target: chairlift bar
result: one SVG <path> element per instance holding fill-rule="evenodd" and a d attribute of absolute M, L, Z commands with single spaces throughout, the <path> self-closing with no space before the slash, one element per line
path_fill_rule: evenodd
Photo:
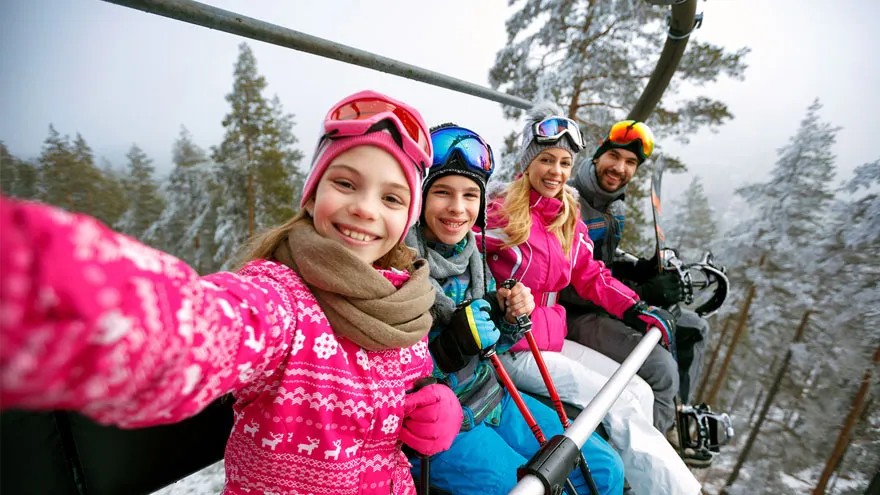
<path fill-rule="evenodd" d="M 655 327 L 646 334 L 602 388 L 596 396 L 578 416 L 564 434 L 580 446 L 584 445 L 613 404 L 624 390 L 627 385 L 644 363 L 662 336 L 661 331 Z M 533 475 L 527 475 L 510 491 L 508 495 L 540 495 L 544 493 L 544 488 L 540 480 Z"/>
<path fill-rule="evenodd" d="M 334 42 L 191 0 L 103 0 L 111 3 L 182 21 L 260 41 L 312 54 L 426 83 L 523 109 L 531 109 L 532 103 L 524 99 L 376 54 Z"/>
<path fill-rule="evenodd" d="M 692 31 L 698 27 L 696 12 L 697 0 L 687 0 L 673 5 L 672 4 L 667 33 L 667 39 L 657 63 L 646 86 L 635 105 L 628 115 L 627 119 L 646 121 L 656 107 L 678 67 Z M 654 1 L 648 0 L 652 3 L 663 3 Z"/>

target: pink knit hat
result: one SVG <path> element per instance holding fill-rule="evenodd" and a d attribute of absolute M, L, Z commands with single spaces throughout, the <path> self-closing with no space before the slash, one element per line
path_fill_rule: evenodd
<path fill-rule="evenodd" d="M 392 136 L 389 131 L 381 130 L 362 135 L 325 140 L 317 151 L 310 171 L 305 183 L 300 206 L 304 208 L 307 201 L 314 196 L 318 183 L 331 162 L 338 156 L 348 150 L 361 145 L 375 146 L 391 154 L 401 166 L 409 188 L 411 196 L 406 227 L 400 240 L 403 241 L 410 227 L 417 221 L 421 208 L 421 184 L 423 179 L 418 169 Z"/>

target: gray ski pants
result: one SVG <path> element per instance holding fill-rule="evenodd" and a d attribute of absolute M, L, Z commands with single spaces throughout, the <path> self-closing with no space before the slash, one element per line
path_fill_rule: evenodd
<path fill-rule="evenodd" d="M 576 315 L 569 313 L 567 320 L 568 333 L 566 338 L 596 350 L 620 363 L 628 356 L 642 338 L 644 334 L 609 316 L 595 313 Z M 674 400 L 679 390 L 679 375 L 676 361 L 668 351 L 657 345 L 638 372 L 638 376 L 644 379 L 652 389 L 654 394 L 653 413 L 654 426 L 660 431 L 664 433 L 671 428 L 675 420 L 675 405 Z"/>

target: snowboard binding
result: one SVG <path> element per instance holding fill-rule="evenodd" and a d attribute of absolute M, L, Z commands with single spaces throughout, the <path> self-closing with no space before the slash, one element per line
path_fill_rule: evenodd
<path fill-rule="evenodd" d="M 689 448 L 697 451 L 706 450 L 716 453 L 720 451 L 720 447 L 728 444 L 734 435 L 734 431 L 731 420 L 726 413 L 714 413 L 707 404 L 699 404 L 695 405 L 679 405 L 677 415 L 679 442 L 679 446 L 681 450 Z"/>
<path fill-rule="evenodd" d="M 687 306 L 695 306 L 693 311 L 703 318 L 709 317 L 720 309 L 728 296 L 729 284 L 725 267 L 717 263 L 712 251 L 706 251 L 698 262 L 690 263 L 684 263 L 678 257 L 678 253 L 673 248 L 663 248 L 659 256 L 663 263 L 663 272 L 676 272 L 682 280 L 683 296 L 681 303 Z"/>

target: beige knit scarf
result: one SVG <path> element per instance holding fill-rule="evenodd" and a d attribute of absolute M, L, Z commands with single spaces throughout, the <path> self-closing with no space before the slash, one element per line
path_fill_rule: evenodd
<path fill-rule="evenodd" d="M 435 299 L 434 290 L 429 280 L 429 269 L 425 260 L 417 259 L 409 280 L 397 289 L 381 274 L 340 244 L 319 235 L 310 221 L 296 223 L 289 233 L 286 242 L 281 243 L 272 257 L 297 272 L 313 292 L 334 331 L 367 350 L 377 350 L 410 347 L 422 339 L 431 328 L 432 320 L 429 311 Z"/>

